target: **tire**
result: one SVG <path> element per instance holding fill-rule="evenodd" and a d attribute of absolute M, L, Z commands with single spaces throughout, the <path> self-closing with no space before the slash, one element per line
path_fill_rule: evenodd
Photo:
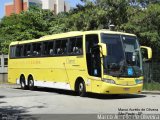
<path fill-rule="evenodd" d="M 28 82 L 28 86 L 30 90 L 34 90 L 34 81 L 32 75 L 30 78 L 29 76 Z"/>
<path fill-rule="evenodd" d="M 78 85 L 78 92 L 80 97 L 85 97 L 86 95 L 86 89 L 84 81 L 80 81 Z"/>
<path fill-rule="evenodd" d="M 20 81 L 21 89 L 26 90 L 27 90 L 28 87 L 27 86 L 25 81 L 25 77 L 23 76 L 21 76 Z"/>

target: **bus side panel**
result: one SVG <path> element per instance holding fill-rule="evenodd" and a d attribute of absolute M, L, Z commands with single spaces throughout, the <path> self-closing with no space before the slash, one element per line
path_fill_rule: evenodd
<path fill-rule="evenodd" d="M 19 77 L 19 74 L 21 70 L 16 68 L 15 70 L 15 68 L 17 64 L 16 60 L 14 59 L 9 59 L 8 62 L 8 81 L 9 83 L 13 83 L 16 84 L 18 79 L 19 79 L 20 75 Z"/>
<path fill-rule="evenodd" d="M 66 69 L 66 73 L 68 77 L 70 85 L 71 85 L 71 89 L 74 90 L 75 90 L 75 83 L 77 79 L 78 78 L 82 78 L 86 84 L 86 90 L 87 92 L 91 92 L 91 84 L 87 84 L 88 79 L 87 78 L 87 73 L 88 75 L 86 65 L 85 58 L 82 54 L 81 56 L 74 56 L 66 58 L 66 64 L 65 62 Z"/>

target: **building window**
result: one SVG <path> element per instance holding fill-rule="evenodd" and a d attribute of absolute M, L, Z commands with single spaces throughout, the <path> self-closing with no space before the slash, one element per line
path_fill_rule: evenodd
<path fill-rule="evenodd" d="M 8 65 L 8 58 L 4 58 L 4 66 L 7 67 Z"/>

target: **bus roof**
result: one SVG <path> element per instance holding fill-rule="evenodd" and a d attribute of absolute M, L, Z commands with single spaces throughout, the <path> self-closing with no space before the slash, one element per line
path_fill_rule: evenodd
<path fill-rule="evenodd" d="M 42 41 L 47 40 L 57 39 L 70 37 L 79 36 L 86 34 L 97 34 L 101 33 L 112 34 L 120 34 L 124 35 L 135 36 L 134 34 L 126 33 L 122 32 L 112 31 L 104 29 L 100 30 L 96 30 L 88 31 L 74 31 L 63 33 L 55 34 L 51 35 L 47 35 L 42 37 L 38 39 L 34 39 L 30 40 L 19 41 L 11 42 L 10 46 L 11 45 L 22 44 L 34 42 L 38 42 Z"/>

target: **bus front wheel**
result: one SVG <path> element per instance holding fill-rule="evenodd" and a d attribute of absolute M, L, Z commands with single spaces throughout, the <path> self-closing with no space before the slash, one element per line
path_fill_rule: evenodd
<path fill-rule="evenodd" d="M 80 81 L 78 85 L 78 90 L 79 96 L 84 97 L 86 96 L 86 89 L 84 81 Z"/>

